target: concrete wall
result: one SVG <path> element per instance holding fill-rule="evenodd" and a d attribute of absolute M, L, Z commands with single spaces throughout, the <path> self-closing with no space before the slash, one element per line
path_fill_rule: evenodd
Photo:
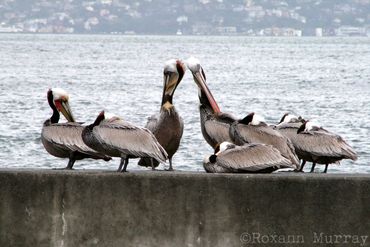
<path fill-rule="evenodd" d="M 163 246 L 213 246 L 326 246 L 332 242 L 337 246 L 370 246 L 370 175 L 292 174 L 242 175 L 230 174 L 221 175 L 200 173 L 170 172 L 131 172 L 124 174 L 106 171 L 0 170 L 0 246 Z"/>

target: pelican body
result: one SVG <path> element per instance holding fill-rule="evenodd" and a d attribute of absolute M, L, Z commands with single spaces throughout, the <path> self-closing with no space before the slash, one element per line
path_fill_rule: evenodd
<path fill-rule="evenodd" d="M 80 160 L 85 158 L 102 159 L 106 161 L 110 160 L 110 157 L 97 152 L 85 145 L 81 137 L 82 131 L 84 127 L 80 124 L 75 122 L 72 112 L 69 106 L 69 96 L 65 91 L 59 88 L 49 89 L 47 96 L 48 102 L 53 112 L 51 118 L 45 121 L 42 129 L 41 138 L 43 145 L 48 153 L 56 157 L 63 158 L 69 158 L 68 166 L 64 169 L 72 169 L 76 160 Z M 65 123 L 59 123 L 60 117 L 59 111 L 61 112 L 69 122 Z"/>
<path fill-rule="evenodd" d="M 148 121 L 145 127 L 151 131 L 168 154 L 169 164 L 169 170 L 173 170 L 172 165 L 172 157 L 178 150 L 183 132 L 184 125 L 183 120 L 176 110 L 173 104 L 173 96 L 176 89 L 183 77 L 185 72 L 185 65 L 179 60 L 174 60 L 174 59 L 166 62 L 164 69 L 164 84 L 162 98 L 161 108 L 159 113 L 151 116 Z M 138 163 L 139 165 L 149 167 L 147 166 L 157 167 L 160 163 L 155 160 L 147 158 L 141 158 Z"/>
<path fill-rule="evenodd" d="M 283 157 L 277 149 L 270 145 L 260 144 L 245 144 L 242 146 L 238 146 L 224 141 L 220 146 L 220 152 L 216 147 L 215 154 L 205 158 L 203 165 L 205 170 L 210 173 L 269 173 L 281 168 L 294 168 L 294 167 L 289 160 Z"/>
<path fill-rule="evenodd" d="M 229 134 L 229 129 L 231 125 L 236 119 L 233 115 L 226 113 L 222 113 L 206 83 L 206 77 L 203 69 L 198 59 L 193 58 L 187 59 L 187 65 L 190 71 L 192 72 L 194 81 L 198 87 L 198 93 L 200 104 L 199 108 L 200 114 L 201 131 L 203 136 L 206 141 L 211 147 L 215 149 L 216 145 L 221 143 L 225 141 L 231 142 Z"/>
<path fill-rule="evenodd" d="M 86 145 L 97 151 L 113 157 L 120 157 L 121 161 L 117 172 L 125 172 L 130 158 L 146 157 L 155 159 L 159 162 L 165 163 L 168 154 L 158 142 L 153 134 L 147 129 L 138 127 L 115 116 L 110 116 L 102 111 L 98 116 L 93 124 L 86 126 L 82 133 L 82 138 Z"/>
<path fill-rule="evenodd" d="M 302 171 L 304 166 L 306 162 L 313 162 L 311 153 L 309 152 L 310 151 L 305 149 L 305 143 L 307 139 L 302 135 L 298 135 L 297 132 L 298 130 L 304 122 L 305 121 L 303 118 L 295 116 L 291 114 L 285 113 L 287 114 L 284 114 L 278 125 L 275 126 L 274 129 L 278 130 L 281 134 L 288 138 L 292 143 L 295 149 L 295 152 L 300 160 L 302 160 L 302 162 L 299 171 Z"/>
<path fill-rule="evenodd" d="M 308 151 L 311 155 L 310 159 L 313 163 L 311 170 L 313 172 L 316 164 L 325 164 L 325 168 L 324 173 L 326 173 L 328 168 L 329 164 L 337 162 L 343 159 L 357 160 L 357 155 L 351 146 L 349 146 L 345 140 L 340 136 L 330 132 L 325 129 L 321 127 L 316 125 L 309 121 L 304 121 L 304 122 L 297 131 L 299 137 L 303 139 L 302 148 Z"/>
<path fill-rule="evenodd" d="M 291 161 L 291 162 L 298 169 L 299 165 L 299 161 L 294 149 L 293 145 L 289 139 L 285 137 L 277 131 L 273 129 L 273 127 L 269 126 L 264 122 L 260 116 L 253 113 L 249 113 L 244 119 L 236 121 L 231 125 L 230 130 L 230 136 L 234 143 L 238 145 L 242 145 L 246 143 L 260 143 L 264 144 L 271 145 L 277 149 L 281 154 L 284 157 Z"/>

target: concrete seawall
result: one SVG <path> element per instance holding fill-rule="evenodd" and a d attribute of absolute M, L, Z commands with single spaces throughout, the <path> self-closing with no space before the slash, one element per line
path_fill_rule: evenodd
<path fill-rule="evenodd" d="M 107 171 L 64 171 L 42 170 L 0 170 L 0 246 L 163 246 L 313 246 L 370 246 L 370 175 L 316 174 L 293 174 L 289 173 L 260 175 L 214 174 L 179 172 L 131 172 L 123 174 Z"/>

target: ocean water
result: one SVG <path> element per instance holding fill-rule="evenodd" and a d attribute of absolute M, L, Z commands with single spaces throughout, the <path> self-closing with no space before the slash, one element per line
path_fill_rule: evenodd
<path fill-rule="evenodd" d="M 122 36 L 100 35 L 44 35 L 0 34 L 0 168 L 60 168 L 66 166 L 67 160 L 57 158 L 50 155 L 43 148 L 40 137 L 43 121 L 51 116 L 51 110 L 47 104 L 46 93 L 49 87 L 61 87 L 70 93 L 70 104 L 77 121 L 91 123 L 102 109 L 112 112 L 137 125 L 144 126 L 149 116 L 159 111 L 161 99 L 163 63 L 170 58 L 186 59 L 193 55 L 200 60 L 207 76 L 207 82 L 222 111 L 229 112 L 241 117 L 253 111 L 264 116 L 268 123 L 277 123 L 284 113 L 291 112 L 309 119 L 315 119 L 325 128 L 342 136 L 357 151 L 359 159 L 354 162 L 345 160 L 339 165 L 330 165 L 329 172 L 370 173 L 370 38 L 277 38 L 178 36 Z M 173 160 L 174 168 L 180 170 L 203 171 L 202 163 L 203 157 L 213 152 L 201 135 L 199 119 L 197 88 L 189 71 L 187 71 L 174 96 L 174 104 L 186 123 L 180 148 Z M 76 161 L 74 168 L 79 169 L 99 169 L 116 170 L 120 160 L 116 158 L 110 162 L 90 160 Z M 137 160 L 131 160 L 127 170 L 144 169 L 137 166 Z M 319 171 L 324 166 L 317 165 Z"/>

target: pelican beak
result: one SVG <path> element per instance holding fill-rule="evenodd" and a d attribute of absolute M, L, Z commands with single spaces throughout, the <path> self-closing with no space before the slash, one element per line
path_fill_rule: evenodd
<path fill-rule="evenodd" d="M 172 104 L 172 98 L 177 85 L 177 83 L 173 78 L 175 77 L 173 72 L 172 74 L 169 72 L 164 74 L 164 84 L 162 97 L 162 101 L 161 105 L 163 106 L 167 103 Z"/>
<path fill-rule="evenodd" d="M 212 108 L 215 113 L 219 113 L 220 111 L 218 105 L 215 100 L 206 83 L 206 81 L 202 73 L 199 72 L 201 71 L 196 71 L 198 72 L 193 73 L 193 78 L 197 85 L 200 89 L 206 96 Z"/>
<path fill-rule="evenodd" d="M 58 109 L 64 116 L 67 120 L 69 122 L 75 122 L 75 120 L 74 118 L 70 107 L 68 102 L 69 101 L 64 100 L 60 101 L 60 107 L 58 107 Z"/>
<path fill-rule="evenodd" d="M 177 86 L 179 81 L 177 80 L 176 79 L 175 73 L 166 73 L 164 76 L 164 94 L 172 97 L 174 93 L 175 89 Z"/>

